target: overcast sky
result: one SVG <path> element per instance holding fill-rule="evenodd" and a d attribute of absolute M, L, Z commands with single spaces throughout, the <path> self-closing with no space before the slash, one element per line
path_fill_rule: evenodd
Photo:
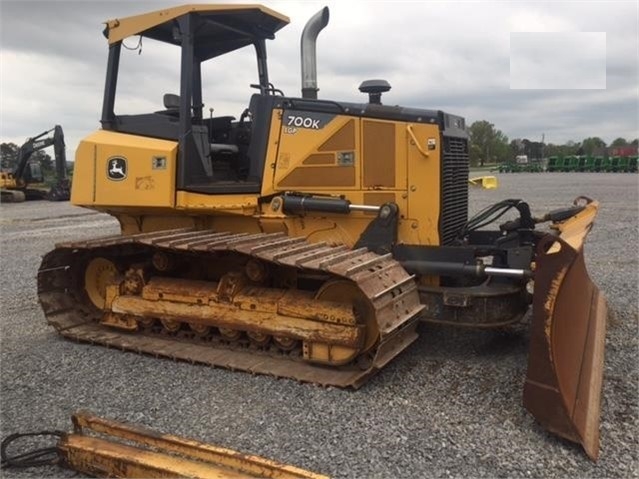
<path fill-rule="evenodd" d="M 320 98 L 350 101 L 366 101 L 357 88 L 363 79 L 380 78 L 389 81 L 393 89 L 384 95 L 383 103 L 443 110 L 467 117 L 467 121 L 488 120 L 512 139 L 521 138 L 557 143 L 598 135 L 609 143 L 618 136 L 630 139 L 639 137 L 639 1 L 508 2 L 380 1 L 359 2 L 343 0 L 322 2 L 264 1 L 265 5 L 290 17 L 291 23 L 267 44 L 271 82 L 290 96 L 300 96 L 299 36 L 306 21 L 324 5 L 330 6 L 330 23 L 318 38 L 318 82 Z M 108 44 L 102 35 L 103 21 L 182 4 L 162 1 L 0 1 L 0 140 L 19 143 L 57 123 L 63 126 L 70 156 L 80 139 L 99 127 Z M 161 109 L 162 93 L 178 92 L 179 49 L 163 45 L 144 39 L 141 51 L 123 51 L 116 113 L 141 113 Z M 206 109 L 213 107 L 216 115 L 229 114 L 239 117 L 253 91 L 247 86 L 257 80 L 253 49 L 248 49 L 208 63 L 204 71 Z M 131 49 L 139 45 L 137 36 L 124 41 Z M 525 32 L 560 33 L 564 35 L 520 35 Z M 553 85 L 565 86 L 566 82 L 575 89 L 556 89 Z"/>

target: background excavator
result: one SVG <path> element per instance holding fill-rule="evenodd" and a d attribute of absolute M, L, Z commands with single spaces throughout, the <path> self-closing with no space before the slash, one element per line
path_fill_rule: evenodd
<path fill-rule="evenodd" d="M 0 201 L 5 202 L 21 202 L 27 200 L 34 200 L 47 199 L 51 201 L 66 201 L 70 199 L 70 183 L 67 172 L 65 147 L 63 131 L 61 125 L 56 125 L 51 129 L 43 132 L 38 135 L 28 139 L 18 150 L 14 170 L 0 171 Z M 39 164 L 30 160 L 34 152 L 54 146 L 56 180 L 51 186 L 47 186 Z"/>
<path fill-rule="evenodd" d="M 505 199 L 468 218 L 468 136 L 464 118 L 438 110 L 383 105 L 380 96 L 391 88 L 385 80 L 364 80 L 359 89 L 369 98 L 360 104 L 317 98 L 315 40 L 330 18 L 327 7 L 311 18 L 302 35 L 302 96 L 287 96 L 269 81 L 265 42 L 289 22 L 287 17 L 261 5 L 186 5 L 106 22 L 109 51 L 100 129 L 83 140 L 77 148 L 72 203 L 113 215 L 121 224 L 121 235 L 60 244 L 43 258 L 38 277 L 39 298 L 48 322 L 67 338 L 158 356 L 340 387 L 358 387 L 416 340 L 419 320 L 476 328 L 501 328 L 521 321 L 532 306 L 530 355 L 523 404 L 549 430 L 582 444 L 591 458 L 597 458 L 606 302 L 585 271 L 583 244 L 597 214 L 598 203 L 587 198 L 537 217 L 522 199 Z M 180 92 L 164 96 L 164 110 L 117 115 L 115 108 L 123 40 L 138 35 L 145 39 L 145 51 L 157 42 L 179 48 Z M 254 48 L 257 65 L 255 91 L 237 116 L 204 116 L 203 89 L 218 57 L 245 48 Z"/>

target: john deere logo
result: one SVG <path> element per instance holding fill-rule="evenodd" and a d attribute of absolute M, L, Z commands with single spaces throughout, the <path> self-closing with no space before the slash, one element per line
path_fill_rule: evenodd
<path fill-rule="evenodd" d="M 107 169 L 107 174 L 109 179 L 115 181 L 119 181 L 125 179 L 127 176 L 127 160 L 122 157 L 113 157 L 108 160 Z"/>

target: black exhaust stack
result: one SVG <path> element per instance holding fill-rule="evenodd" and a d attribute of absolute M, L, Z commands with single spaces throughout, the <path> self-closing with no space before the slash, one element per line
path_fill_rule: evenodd
<path fill-rule="evenodd" d="M 322 29 L 328 24 L 329 18 L 329 7 L 324 7 L 313 16 L 307 23 L 302 33 L 301 40 L 301 62 L 302 84 L 302 97 L 306 99 L 317 99 L 317 94 L 318 90 L 317 83 L 316 50 L 316 39 Z"/>

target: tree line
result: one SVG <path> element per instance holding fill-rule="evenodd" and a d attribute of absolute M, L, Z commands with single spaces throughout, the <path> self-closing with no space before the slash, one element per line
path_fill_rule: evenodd
<path fill-rule="evenodd" d="M 627 147 L 631 146 L 638 147 L 639 139 L 629 140 L 621 137 L 617 138 L 608 145 L 600 137 L 589 137 L 579 141 L 569 141 L 563 144 L 544 143 L 543 141 L 531 141 L 527 139 L 514 139 L 510 142 L 508 137 L 493 124 L 485 120 L 480 120 L 471 124 L 469 128 L 470 139 L 469 144 L 469 157 L 472 165 L 479 165 L 509 162 L 513 161 L 517 155 L 527 155 L 529 159 L 540 159 L 552 156 L 583 155 L 598 155 L 607 148 Z"/>

